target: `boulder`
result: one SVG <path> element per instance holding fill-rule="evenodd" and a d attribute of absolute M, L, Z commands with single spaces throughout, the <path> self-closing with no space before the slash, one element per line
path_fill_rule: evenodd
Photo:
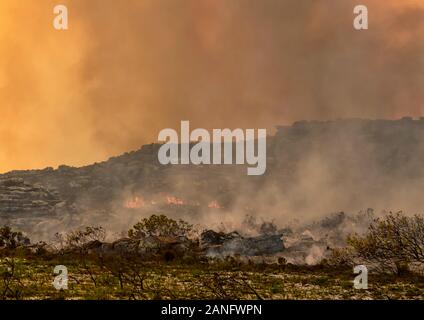
<path fill-rule="evenodd" d="M 221 232 L 219 233 L 212 230 L 207 230 L 201 234 L 201 245 L 203 249 L 207 251 L 208 254 L 217 255 L 225 255 L 223 256 L 238 254 L 247 256 L 270 255 L 275 254 L 283 251 L 285 249 L 281 234 L 271 235 L 262 235 L 255 237 L 242 237 L 238 232 L 233 232 L 226 234 Z"/>

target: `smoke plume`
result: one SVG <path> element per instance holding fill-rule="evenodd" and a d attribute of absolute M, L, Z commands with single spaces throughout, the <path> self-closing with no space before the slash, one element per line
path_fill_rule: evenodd
<path fill-rule="evenodd" d="M 0 97 L 1 109 L 0 144 L 0 170 L 35 168 L 62 164 L 79 165 L 101 160 L 156 140 L 158 131 L 167 127 L 177 128 L 181 120 L 190 120 L 193 126 L 208 128 L 267 128 L 301 119 L 332 119 L 341 117 L 396 118 L 404 115 L 421 116 L 424 98 L 423 84 L 424 1 L 362 0 L 369 10 L 369 31 L 353 30 L 353 9 L 358 1 L 270 0 L 237 0 L 233 1 L 195 0 L 178 1 L 148 0 L 138 1 L 86 0 L 60 1 L 69 7 L 69 31 L 58 31 L 53 28 L 53 6 L 59 3 L 52 0 L 28 1 L 2 0 L 0 6 Z"/>

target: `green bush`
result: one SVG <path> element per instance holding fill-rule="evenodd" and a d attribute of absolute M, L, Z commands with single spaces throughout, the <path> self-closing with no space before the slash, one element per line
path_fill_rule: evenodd
<path fill-rule="evenodd" d="M 149 236 L 168 236 L 175 237 L 188 236 L 192 230 L 193 226 L 182 220 L 177 221 L 162 215 L 153 215 L 148 218 L 143 219 L 135 225 L 128 232 L 129 238 L 143 238 Z"/>

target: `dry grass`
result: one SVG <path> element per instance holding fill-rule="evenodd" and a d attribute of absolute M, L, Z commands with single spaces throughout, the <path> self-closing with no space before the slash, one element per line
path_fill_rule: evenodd
<path fill-rule="evenodd" d="M 19 299 L 424 299 L 424 276 L 414 275 L 399 277 L 391 275 L 369 275 L 369 290 L 357 290 L 353 288 L 353 280 L 355 276 L 350 270 L 336 270 L 326 267 L 262 265 L 246 265 L 222 263 L 203 264 L 195 263 L 189 265 L 177 263 L 147 263 L 139 267 L 137 274 L 142 277 L 134 277 L 134 273 L 125 274 L 121 284 L 116 275 L 94 264 L 83 268 L 73 261 L 66 261 L 14 258 L 15 272 L 13 281 L 9 282 L 12 292 L 19 291 Z M 52 268 L 60 263 L 66 265 L 69 273 L 69 290 L 57 291 L 52 285 L 55 275 Z M 0 262 L 1 281 L 0 286 L 0 293 L 4 291 L 5 279 L 11 261 L 3 258 Z M 11 294 L 4 294 L 3 299 L 17 299 Z"/>

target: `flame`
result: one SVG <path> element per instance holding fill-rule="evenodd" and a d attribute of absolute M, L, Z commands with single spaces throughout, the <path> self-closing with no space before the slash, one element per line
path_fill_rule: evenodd
<path fill-rule="evenodd" d="M 210 202 L 209 201 L 208 208 L 220 209 L 221 207 L 217 201 L 216 200 L 214 200 Z"/>
<path fill-rule="evenodd" d="M 179 205 L 184 205 L 187 203 L 184 200 L 176 197 L 175 196 L 167 195 L 166 198 L 168 204 Z"/>
<path fill-rule="evenodd" d="M 126 208 L 131 209 L 135 209 L 140 208 L 145 206 L 145 201 L 143 197 L 136 196 L 131 199 L 127 200 L 124 205 L 125 207 Z"/>
<path fill-rule="evenodd" d="M 191 201 L 177 197 L 173 195 L 163 193 L 159 193 L 160 197 L 154 197 L 151 199 L 140 195 L 134 196 L 128 199 L 124 203 L 124 207 L 128 209 L 137 209 L 142 208 L 148 206 L 153 206 L 165 204 L 170 205 L 183 206 L 187 205 L 194 206 L 200 206 L 201 204 L 197 201 Z M 208 203 L 208 208 L 218 209 L 222 208 L 220 204 L 215 200 L 213 200 Z"/>

